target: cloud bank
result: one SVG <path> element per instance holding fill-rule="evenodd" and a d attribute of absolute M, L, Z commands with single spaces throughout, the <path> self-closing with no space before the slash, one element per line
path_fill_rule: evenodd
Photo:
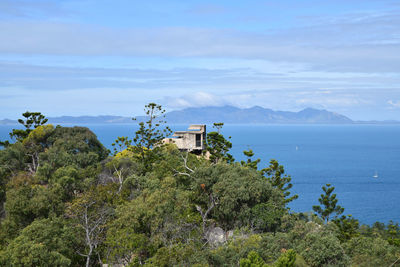
<path fill-rule="evenodd" d="M 200 4 L 175 0 L 167 2 L 158 0 L 138 2 L 118 0 L 111 5 L 105 1 L 4 0 L 0 4 L 0 111 L 2 117 L 15 117 L 28 108 L 48 111 L 50 115 L 73 113 L 77 115 L 82 114 L 109 113 L 127 115 L 141 111 L 144 104 L 151 101 L 160 101 L 170 109 L 211 105 L 233 105 L 241 107 L 256 105 L 283 110 L 296 110 L 306 107 L 324 108 L 342 113 L 356 119 L 395 119 L 400 117 L 400 111 L 397 107 L 400 94 L 400 6 L 388 1 L 341 1 L 333 3 L 328 1 L 267 1 L 235 2 L 224 0 L 217 3 L 206 0 Z"/>

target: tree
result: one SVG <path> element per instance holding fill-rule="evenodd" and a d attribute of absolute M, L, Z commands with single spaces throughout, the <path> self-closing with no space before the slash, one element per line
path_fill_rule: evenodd
<path fill-rule="evenodd" d="M 10 135 L 11 138 L 16 138 L 17 141 L 21 141 L 26 138 L 33 129 L 31 129 L 32 125 L 34 129 L 35 129 L 40 126 L 45 124 L 48 120 L 46 117 L 39 112 L 31 112 L 27 111 L 21 115 L 25 116 L 25 120 L 21 119 L 18 119 L 18 122 L 24 126 L 26 130 L 18 129 L 13 129 L 11 134 Z"/>
<path fill-rule="evenodd" d="M 128 137 L 119 137 L 114 141 L 116 142 L 112 143 L 113 149 L 114 153 L 113 151 L 114 156 L 120 152 L 130 147 L 132 143 L 132 139 L 131 141 Z"/>
<path fill-rule="evenodd" d="M 107 233 L 107 243 L 110 254 L 110 263 L 117 262 L 122 262 L 126 264 L 133 262 L 138 262 L 138 264 L 142 264 L 160 248 L 168 246 L 175 243 L 181 243 L 186 244 L 199 235 L 200 216 L 193 210 L 193 206 L 190 200 L 192 193 L 188 190 L 182 190 L 176 185 L 177 180 L 171 177 L 166 177 L 161 181 L 152 177 L 148 177 L 149 182 L 154 186 L 153 191 L 149 188 L 144 189 L 142 194 L 134 199 L 119 206 L 116 211 L 116 219 L 110 223 L 110 227 Z"/>
<path fill-rule="evenodd" d="M 273 187 L 277 188 L 282 191 L 285 198 L 285 203 L 291 202 L 292 201 L 298 198 L 298 195 L 294 195 L 290 197 L 289 196 L 290 194 L 289 189 L 291 189 L 293 185 L 289 182 L 291 182 L 291 176 L 285 174 L 284 166 L 280 165 L 279 165 L 278 161 L 277 161 L 273 159 L 270 161 L 270 165 L 269 167 L 262 170 L 261 171 L 263 175 L 266 175 L 267 179 L 271 183 Z"/>
<path fill-rule="evenodd" d="M 339 240 L 334 233 L 330 231 L 325 231 L 328 230 L 323 228 L 319 231 L 313 231 L 308 233 L 301 241 L 301 243 L 297 246 L 296 250 L 300 252 L 307 264 L 312 267 L 329 266 L 350 266 L 349 258 L 342 246 Z M 356 265 L 359 266 L 365 266 L 363 265 Z"/>
<path fill-rule="evenodd" d="M 387 226 L 387 228 L 388 240 L 387 238 L 388 243 L 395 246 L 400 247 L 400 228 L 398 223 L 395 223 L 392 221 L 391 220 Z"/>
<path fill-rule="evenodd" d="M 377 266 L 392 266 L 390 267 L 398 266 L 399 256 L 399 248 L 389 244 L 384 238 L 380 237 L 371 237 L 359 236 L 351 239 L 343 244 L 346 254 L 350 256 L 352 261 L 352 266 L 374 267 Z"/>
<path fill-rule="evenodd" d="M 138 169 L 137 163 L 132 160 L 129 156 L 124 155 L 124 153 L 120 152 L 112 158 L 105 164 L 105 168 L 103 171 L 107 170 L 112 174 L 108 177 L 111 178 L 111 181 L 118 184 L 118 189 L 117 194 L 119 194 L 120 193 L 125 182 L 127 177 L 130 176 L 135 173 Z"/>
<path fill-rule="evenodd" d="M 322 188 L 324 192 L 318 200 L 322 207 L 317 205 L 313 206 L 313 210 L 320 216 L 323 221 L 328 222 L 332 214 L 336 214 L 335 218 L 340 215 L 344 212 L 344 208 L 338 205 L 337 204 L 338 200 L 336 198 L 336 194 L 332 194 L 333 190 L 334 192 L 335 187 L 331 186 L 331 184 L 325 184 L 327 185 L 322 187 Z"/>
<path fill-rule="evenodd" d="M 52 215 L 61 215 L 64 210 L 64 205 L 62 202 L 62 196 L 60 188 L 49 187 L 35 183 L 31 176 L 23 172 L 21 172 L 9 182 L 7 187 L 5 208 L 6 214 L 6 219 L 2 222 L 14 225 L 16 230 L 22 229 L 32 223 L 35 219 L 42 218 L 46 218 Z M 9 236 L 12 236 L 16 233 L 5 233 Z"/>
<path fill-rule="evenodd" d="M 82 260 L 75 255 L 74 249 L 79 246 L 76 238 L 74 229 L 66 224 L 64 220 L 58 217 L 37 220 L 22 230 L 19 236 L 10 242 L 10 243 L 0 256 L 0 265 L 5 266 L 73 266 L 82 265 Z"/>
<path fill-rule="evenodd" d="M 113 214 L 114 210 L 110 204 L 113 194 L 110 194 L 110 188 L 99 186 L 91 189 L 80 196 L 74 199 L 68 208 L 67 213 L 68 216 L 72 221 L 80 230 L 79 232 L 83 238 L 86 247 L 84 251 L 76 251 L 79 255 L 86 258 L 86 267 L 90 266 L 90 263 L 92 256 L 97 254 L 100 259 L 99 248 L 105 238 L 107 223 Z"/>
<path fill-rule="evenodd" d="M 243 154 L 247 157 L 247 161 L 241 161 L 242 166 L 246 166 L 252 168 L 256 170 L 258 169 L 258 164 L 261 160 L 262 159 L 257 159 L 253 161 L 252 158 L 254 155 L 254 151 L 253 153 L 252 149 L 251 149 L 243 151 Z"/>
<path fill-rule="evenodd" d="M 26 149 L 26 153 L 30 160 L 27 165 L 28 170 L 31 174 L 35 174 L 37 170 L 40 165 L 40 161 L 39 154 L 47 148 L 51 145 L 48 142 L 48 137 L 53 133 L 54 129 L 53 125 L 49 124 L 50 125 L 43 125 L 39 126 L 34 130 L 30 132 L 28 136 L 24 138 L 22 142 Z"/>
<path fill-rule="evenodd" d="M 230 163 L 234 161 L 234 159 L 232 155 L 227 152 L 232 148 L 232 143 L 227 140 L 221 133 L 220 135 L 220 131 L 223 125 L 223 123 L 214 123 L 213 127 L 217 129 L 217 132 L 210 132 L 207 134 L 207 138 L 206 151 L 210 153 L 210 161 L 216 164 L 217 163 L 221 161 L 226 161 L 224 162 Z M 231 137 L 227 138 L 230 139 Z"/>
<path fill-rule="evenodd" d="M 199 212 L 208 221 L 211 219 L 218 223 L 219 226 L 225 230 L 233 229 L 236 227 L 250 227 L 255 224 L 267 229 L 270 228 L 270 223 L 274 223 L 276 218 L 275 214 L 281 214 L 277 211 L 284 211 L 284 204 L 282 194 L 263 178 L 260 173 L 250 168 L 244 168 L 238 164 L 228 164 L 222 163 L 204 167 L 199 167 L 192 175 L 193 179 L 192 188 L 191 188 L 194 193 L 194 201 Z M 259 222 L 262 216 L 263 221 Z"/>
<path fill-rule="evenodd" d="M 359 228 L 359 221 L 356 219 L 351 216 L 353 215 L 344 216 L 344 215 L 339 218 L 335 219 L 334 222 L 337 226 L 339 230 L 339 239 L 341 242 L 345 242 L 349 240 L 354 237 L 359 236 L 358 230 Z"/>
<path fill-rule="evenodd" d="M 37 177 L 44 183 L 52 183 L 58 181 L 63 177 L 68 178 L 75 178 L 69 182 L 68 188 L 82 190 L 84 189 L 80 183 L 84 180 L 90 179 L 94 182 L 98 173 L 99 164 L 102 160 L 106 159 L 109 154 L 109 150 L 100 143 L 95 134 L 85 127 L 65 127 L 57 126 L 51 135 L 46 139 L 47 146 L 39 155 L 40 165 L 37 169 Z M 61 168 L 75 169 L 78 175 L 61 175 L 55 173 Z"/>
<path fill-rule="evenodd" d="M 11 178 L 18 174 L 18 172 L 25 169 L 26 165 L 26 152 L 24 147 L 21 143 L 17 143 L 10 146 L 8 146 L 4 149 L 0 149 L 0 216 L 2 216 L 4 212 L 3 205 L 4 200 L 5 202 L 6 189 L 6 185 Z"/>
<path fill-rule="evenodd" d="M 135 152 L 139 153 L 141 159 L 145 167 L 145 170 L 148 171 L 151 165 L 157 157 L 156 149 L 162 144 L 162 140 L 166 137 L 170 135 L 172 132 L 168 126 L 161 128 L 162 125 L 166 123 L 165 119 L 165 111 L 162 106 L 155 103 L 150 103 L 147 105 L 145 105 L 145 113 L 147 117 L 147 122 L 139 122 L 139 130 L 137 130 L 133 139 L 135 146 L 130 148 Z"/>
<path fill-rule="evenodd" d="M 263 259 L 259 256 L 257 252 L 253 251 L 251 251 L 245 259 L 240 259 L 240 267 L 267 267 L 270 266 L 266 264 Z"/>
<path fill-rule="evenodd" d="M 275 263 L 275 267 L 291 267 L 295 266 L 296 256 L 296 252 L 292 249 L 290 249 L 281 254 L 281 255 Z"/>
<path fill-rule="evenodd" d="M 11 133 L 9 133 L 11 139 L 15 138 L 17 141 L 21 141 L 25 139 L 33 129 L 31 129 L 32 125 L 36 129 L 37 127 L 45 124 L 48 120 L 46 117 L 39 112 L 32 112 L 26 111 L 28 112 L 22 113 L 23 117 L 25 117 L 25 121 L 22 119 L 18 119 L 18 122 L 23 125 L 26 129 L 13 129 Z M 2 146 L 6 147 L 10 145 L 10 141 L 0 141 L 0 146 Z"/>

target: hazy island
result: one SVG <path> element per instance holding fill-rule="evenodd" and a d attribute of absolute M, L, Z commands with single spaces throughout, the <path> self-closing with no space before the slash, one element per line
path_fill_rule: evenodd
<path fill-rule="evenodd" d="M 225 124 L 398 124 L 400 122 L 392 120 L 388 121 L 356 121 L 338 113 L 325 110 L 311 108 L 307 108 L 297 112 L 285 111 L 276 111 L 258 106 L 247 108 L 241 108 L 230 106 L 217 107 L 214 106 L 210 107 L 188 108 L 165 113 L 165 117 L 169 124 L 179 124 L 202 123 L 211 124 L 217 121 L 224 121 Z M 135 123 L 139 121 L 143 121 L 147 118 L 143 116 L 137 116 L 135 121 L 130 117 L 107 115 L 101 115 L 99 116 L 71 116 L 49 117 L 47 122 L 55 124 L 112 124 Z M 11 125 L 18 124 L 18 120 L 2 119 L 0 125 Z"/>

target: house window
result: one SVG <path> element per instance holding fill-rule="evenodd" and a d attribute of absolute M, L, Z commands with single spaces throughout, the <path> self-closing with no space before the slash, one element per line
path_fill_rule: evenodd
<path fill-rule="evenodd" d="M 196 147 L 201 147 L 201 134 L 196 134 Z"/>

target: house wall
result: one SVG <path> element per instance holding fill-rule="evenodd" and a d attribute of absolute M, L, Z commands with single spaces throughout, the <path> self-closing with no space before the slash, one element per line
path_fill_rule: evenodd
<path fill-rule="evenodd" d="M 195 130 L 196 129 L 200 128 L 200 130 L 194 131 L 181 132 L 177 132 L 173 135 L 178 136 L 180 137 L 176 138 L 168 138 L 163 140 L 164 143 L 173 143 L 177 145 L 178 149 L 185 150 L 201 150 L 205 149 L 205 144 L 204 146 L 206 136 L 205 127 L 206 126 L 202 126 L 198 127 L 198 125 L 194 125 L 188 128 L 191 129 L 191 127 L 196 126 Z M 197 147 L 196 144 L 196 134 L 200 134 L 201 136 L 201 146 Z"/>

